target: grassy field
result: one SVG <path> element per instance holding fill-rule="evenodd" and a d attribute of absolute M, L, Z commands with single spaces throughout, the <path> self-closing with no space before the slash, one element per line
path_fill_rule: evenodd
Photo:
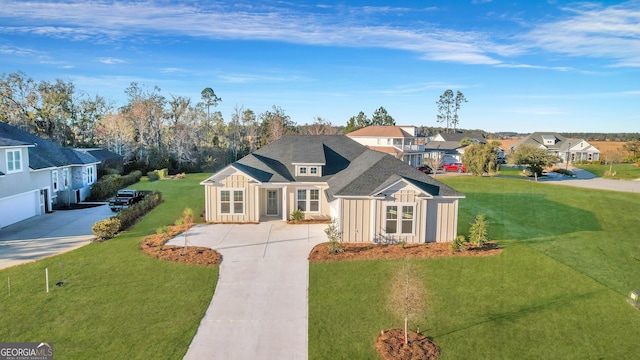
<path fill-rule="evenodd" d="M 598 176 L 611 179 L 615 179 L 630 180 L 640 179 L 640 168 L 634 164 L 614 164 L 612 167 L 612 174 L 608 173 L 611 165 L 606 165 L 576 165 L 575 166 L 588 171 Z"/>
<path fill-rule="evenodd" d="M 184 208 L 191 207 L 199 215 L 204 205 L 203 191 L 199 183 L 207 174 L 188 175 L 185 180 L 164 180 L 150 183 L 145 180 L 131 187 L 139 189 L 161 190 L 165 201 L 135 227 L 104 243 L 94 243 L 74 251 L 36 262 L 0 271 L 0 278 L 6 286 L 0 293 L 0 312 L 3 324 L 0 328 L 0 339 L 4 342 L 54 342 L 55 359 L 147 359 L 151 358 L 170 359 L 181 359 L 185 353 L 213 294 L 218 275 L 218 267 L 194 267 L 167 262 L 148 257 L 139 251 L 139 243 L 144 236 L 154 232 L 157 227 L 170 224 L 179 217 Z M 52 284 L 61 279 L 64 265 L 64 283 L 62 287 L 51 286 L 49 295 L 45 292 L 44 269 L 48 268 Z M 8 279 L 12 284 L 9 296 Z"/>
<path fill-rule="evenodd" d="M 473 218 L 479 213 L 486 214 L 490 225 L 489 235 L 504 248 L 503 253 L 495 257 L 410 260 L 427 288 L 428 308 L 422 319 L 411 325 L 431 337 L 442 349 L 442 359 L 636 359 L 640 350 L 640 312 L 624 302 L 629 290 L 640 288 L 640 243 L 636 240 L 640 229 L 637 215 L 640 211 L 640 195 L 589 190 L 501 178 L 450 177 L 441 179 L 467 195 L 460 203 L 460 233 L 466 234 Z M 376 359 L 373 341 L 382 329 L 402 326 L 402 320 L 390 317 L 386 298 L 392 274 L 402 266 L 402 261 L 364 261 L 355 262 L 312 264 L 310 268 L 310 313 L 309 359 Z"/>

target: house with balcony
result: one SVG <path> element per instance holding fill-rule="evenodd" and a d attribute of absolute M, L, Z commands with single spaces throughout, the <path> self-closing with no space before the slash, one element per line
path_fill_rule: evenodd
<path fill-rule="evenodd" d="M 510 148 L 511 154 L 518 146 L 525 145 L 532 146 L 547 150 L 549 154 L 558 157 L 562 163 L 570 163 L 578 161 L 596 161 L 600 159 L 600 150 L 583 139 L 571 138 L 567 138 L 557 133 L 549 132 L 535 132 L 525 137 L 513 144 Z"/>
<path fill-rule="evenodd" d="M 417 127 L 413 126 L 377 126 L 373 125 L 345 134 L 351 139 L 371 149 L 390 154 L 408 164 L 415 167 L 424 165 L 426 138 L 417 134 Z"/>
<path fill-rule="evenodd" d="M 94 156 L 69 148 L 63 147 L 48 140 L 39 137 L 0 121 L 0 228 L 34 216 L 41 215 L 51 211 L 56 207 L 62 207 L 82 201 L 89 195 L 90 187 L 96 180 L 96 167 L 99 162 Z"/>
<path fill-rule="evenodd" d="M 487 141 L 484 135 L 480 133 L 441 133 L 429 138 L 425 145 L 425 158 L 428 164 L 435 168 L 445 164 L 456 162 L 461 162 L 462 156 L 464 153 L 464 149 L 469 145 L 463 145 L 461 144 L 463 140 L 468 139 L 473 143 L 487 144 Z"/>

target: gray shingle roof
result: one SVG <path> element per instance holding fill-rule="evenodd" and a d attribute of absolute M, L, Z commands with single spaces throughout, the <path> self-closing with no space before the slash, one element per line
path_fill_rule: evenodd
<path fill-rule="evenodd" d="M 29 167 L 34 170 L 47 168 L 74 165 L 86 165 L 100 162 L 96 158 L 91 155 L 80 152 L 70 148 L 66 148 L 48 140 L 39 137 L 14 127 L 6 123 L 0 122 L 0 138 L 9 139 L 33 146 L 28 148 L 29 156 Z"/>
<path fill-rule="evenodd" d="M 458 143 L 464 139 L 467 138 L 474 140 L 476 140 L 481 143 L 486 143 L 486 139 L 484 135 L 481 133 L 441 133 L 440 136 L 446 141 L 453 141 Z"/>
<path fill-rule="evenodd" d="M 329 186 L 327 196 L 331 199 L 337 196 L 375 196 L 382 190 L 400 179 L 405 179 L 422 190 L 434 196 L 462 196 L 462 194 L 390 155 L 371 150 L 343 135 L 294 135 L 284 137 L 235 162 L 232 166 L 261 182 L 326 182 Z M 295 176 L 295 167 L 292 163 L 322 163 L 323 159 L 326 163 L 321 177 L 305 176 Z"/>

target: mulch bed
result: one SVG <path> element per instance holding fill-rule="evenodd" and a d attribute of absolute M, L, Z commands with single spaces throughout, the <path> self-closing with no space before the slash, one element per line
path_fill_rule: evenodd
<path fill-rule="evenodd" d="M 375 348 L 382 359 L 387 360 L 428 360 L 437 359 L 440 353 L 438 346 L 425 336 L 412 332 L 408 332 L 408 344 L 404 344 L 404 331 L 401 329 L 391 329 L 385 331 L 377 337 L 375 344 Z"/>
<path fill-rule="evenodd" d="M 166 233 L 147 236 L 140 244 L 141 249 L 149 255 L 160 259 L 195 265 L 219 265 L 222 260 L 221 254 L 211 248 L 201 247 L 187 246 L 186 251 L 184 246 L 164 245 L 167 241 L 186 230 L 186 226 L 172 226 L 168 228 Z"/>
<path fill-rule="evenodd" d="M 308 258 L 310 262 L 342 261 L 347 260 L 383 260 L 413 258 L 429 258 L 459 256 L 490 256 L 498 254 L 503 250 L 493 242 L 488 242 L 482 247 L 474 247 L 468 243 L 466 250 L 458 252 L 450 249 L 450 243 L 403 244 L 385 244 L 381 245 L 368 243 L 343 243 L 344 251 L 336 254 L 329 254 L 328 243 L 323 243 L 314 247 Z"/>

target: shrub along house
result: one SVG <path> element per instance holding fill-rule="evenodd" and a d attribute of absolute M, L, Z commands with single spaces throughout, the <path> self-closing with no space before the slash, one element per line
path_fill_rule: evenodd
<path fill-rule="evenodd" d="M 343 242 L 405 241 L 409 243 L 452 241 L 457 235 L 458 202 L 464 195 L 390 155 L 372 150 L 342 135 L 309 135 L 305 136 L 287 136 L 254 152 L 228 166 L 201 182 L 205 189 L 206 211 L 206 221 L 216 223 L 255 223 L 271 219 L 287 220 L 293 210 L 300 209 L 307 219 L 335 219 L 343 234 Z"/>

